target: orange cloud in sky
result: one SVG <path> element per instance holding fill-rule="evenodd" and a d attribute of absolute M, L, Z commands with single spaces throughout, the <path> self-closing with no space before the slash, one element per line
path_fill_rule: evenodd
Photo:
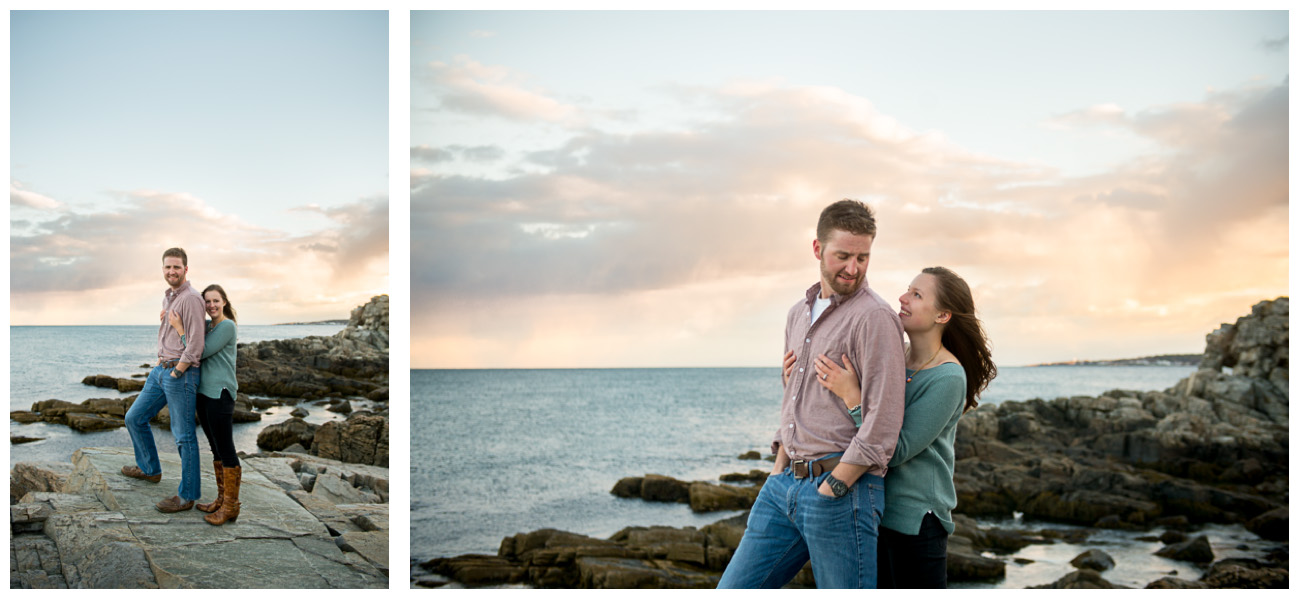
<path fill-rule="evenodd" d="M 1087 107 L 1048 122 L 1066 144 L 1075 130 L 1105 128 L 1142 139 L 1156 151 L 1085 178 L 966 150 L 937 132 L 913 132 L 863 99 L 833 88 L 759 84 L 673 90 L 680 102 L 708 108 L 693 128 L 615 134 L 594 128 L 574 129 L 565 141 L 546 151 L 498 155 L 512 176 L 491 178 L 455 174 L 456 159 L 412 172 L 412 367 L 775 366 L 786 310 L 818 276 L 811 250 L 812 230 L 821 207 L 841 197 L 862 198 L 878 212 L 879 230 L 868 275 L 872 286 L 893 303 L 919 269 L 937 264 L 953 268 L 970 282 L 1002 365 L 1203 350 L 1204 334 L 1246 312 L 1257 301 L 1288 293 L 1287 86 L 1286 82 L 1209 93 L 1199 102 L 1130 110 L 1116 106 Z"/>
<path fill-rule="evenodd" d="M 286 220 L 297 214 L 317 214 L 325 225 L 301 236 L 257 226 L 189 194 L 151 191 L 124 193 L 112 212 L 81 211 L 51 206 L 11 222 L 10 322 L 19 325 L 114 324 L 149 324 L 156 320 L 159 299 L 166 286 L 161 277 L 161 253 L 169 247 L 180 246 L 189 254 L 189 280 L 200 288 L 214 282 L 224 285 L 243 322 L 255 324 L 347 318 L 351 309 L 388 290 L 388 202 L 386 197 L 365 198 L 346 205 L 326 208 L 304 207 L 289 211 Z"/>

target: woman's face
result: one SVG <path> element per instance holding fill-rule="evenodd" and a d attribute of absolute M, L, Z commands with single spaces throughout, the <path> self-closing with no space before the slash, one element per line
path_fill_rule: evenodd
<path fill-rule="evenodd" d="M 936 278 L 932 275 L 925 273 L 921 273 L 913 280 L 908 289 L 899 299 L 901 306 L 899 316 L 905 331 L 909 333 L 919 333 L 939 325 L 938 321 L 942 313 L 936 306 Z"/>
<path fill-rule="evenodd" d="M 210 290 L 204 294 L 205 308 L 208 315 L 215 319 L 221 315 L 226 303 L 219 292 L 215 290 Z"/>

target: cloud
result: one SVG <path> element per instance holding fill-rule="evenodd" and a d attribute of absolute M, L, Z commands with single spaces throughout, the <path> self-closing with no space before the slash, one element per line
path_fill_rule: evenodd
<path fill-rule="evenodd" d="M 605 364 L 617 343 L 636 344 L 634 336 L 608 332 L 651 297 L 672 298 L 680 320 L 699 320 L 706 304 L 689 302 L 681 290 L 755 294 L 754 281 L 781 280 L 770 297 L 713 317 L 727 323 L 708 330 L 709 335 L 733 335 L 743 324 L 777 340 L 785 309 L 816 276 L 810 241 L 818 212 L 829 202 L 842 197 L 862 198 L 877 210 L 880 229 L 868 279 L 890 301 L 923 266 L 946 265 L 966 276 L 1009 364 L 1086 357 L 1131 332 L 1167 340 L 1180 335 L 1195 347 L 1223 316 L 1241 314 L 1263 294 L 1285 293 L 1287 281 L 1287 84 L 1214 92 L 1199 101 L 1127 111 L 1115 105 L 1088 106 L 1053 119 L 1062 127 L 1105 126 L 1149 140 L 1155 151 L 1107 172 L 1071 179 L 1049 169 L 970 152 L 935 132 L 913 130 L 862 99 L 838 89 L 764 83 L 671 91 L 698 118 L 690 128 L 619 133 L 587 128 L 546 149 L 518 155 L 513 177 L 482 178 L 450 172 L 412 172 L 412 288 L 414 344 L 450 361 L 446 349 L 472 339 L 488 357 L 507 339 L 533 348 L 498 366 L 555 365 L 538 357 L 573 356 L 568 365 Z M 590 316 L 558 330 L 543 311 L 510 307 L 555 306 L 559 298 Z M 759 348 L 712 364 L 775 364 L 775 350 Z M 657 340 L 665 364 L 673 364 L 671 344 L 703 344 L 697 332 Z M 603 348 L 578 348 L 585 337 L 602 340 Z M 1054 343 L 1069 334 L 1075 346 Z"/>
<path fill-rule="evenodd" d="M 1096 105 L 1056 116 L 1046 121 L 1045 125 L 1050 128 L 1061 130 L 1085 127 L 1106 126 L 1117 126 L 1123 123 L 1125 111 L 1118 105 L 1110 103 Z"/>
<path fill-rule="evenodd" d="M 1289 35 L 1279 38 L 1261 40 L 1261 45 L 1267 52 L 1286 52 L 1289 47 Z"/>
<path fill-rule="evenodd" d="M 61 209 L 64 207 L 63 203 L 43 195 L 23 189 L 23 185 L 19 182 L 11 180 L 10 187 L 11 203 L 11 207 L 22 207 L 45 211 L 52 211 Z"/>
<path fill-rule="evenodd" d="M 570 123 L 578 114 L 577 108 L 548 96 L 542 91 L 525 89 L 521 83 L 522 75 L 503 67 L 485 65 L 459 54 L 451 62 L 435 61 L 428 63 L 420 73 L 420 79 L 434 89 L 443 110 L 478 116 L 490 116 L 516 121 L 537 121 L 559 123 Z"/>
<path fill-rule="evenodd" d="M 412 146 L 410 152 L 410 157 L 412 162 L 431 163 L 447 162 L 455 159 L 455 155 L 451 152 L 445 149 L 439 148 L 432 148 L 426 145 Z"/>
<path fill-rule="evenodd" d="M 426 145 L 418 145 L 410 148 L 412 162 L 420 162 L 426 164 L 434 164 L 453 161 L 458 159 L 470 162 L 489 163 L 502 159 L 505 155 L 505 150 L 499 146 L 491 145 L 467 146 L 453 145 L 442 148 L 432 148 Z"/>
<path fill-rule="evenodd" d="M 301 207 L 293 210 L 318 213 L 333 221 L 337 226 L 291 240 L 302 250 L 322 255 L 322 259 L 332 263 L 333 282 L 343 282 L 355 277 L 358 272 L 387 272 L 389 233 L 389 204 L 387 195 L 380 195 L 344 205 L 324 208 L 316 206 Z"/>
<path fill-rule="evenodd" d="M 331 224 L 303 236 L 255 226 L 196 197 L 182 193 L 142 190 L 122 194 L 114 212 L 81 212 L 66 210 L 49 220 L 31 224 L 25 232 L 10 232 L 11 320 L 16 323 L 53 324 L 88 323 L 145 323 L 164 285 L 159 268 L 162 250 L 176 245 L 189 254 L 190 279 L 197 284 L 220 282 L 239 301 L 241 318 L 263 323 L 338 317 L 387 287 L 387 198 L 366 198 L 336 208 L 304 207 L 298 211 L 323 215 Z"/>

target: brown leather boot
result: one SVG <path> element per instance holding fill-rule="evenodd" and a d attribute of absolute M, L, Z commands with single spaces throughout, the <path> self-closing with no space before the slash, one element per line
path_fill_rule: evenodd
<path fill-rule="evenodd" d="M 218 510 L 222 506 L 224 483 L 222 462 L 218 460 L 214 460 L 213 465 L 217 488 L 217 495 L 213 502 L 196 504 L 195 508 L 206 513 L 212 513 Z"/>
<path fill-rule="evenodd" d="M 194 500 L 185 501 L 178 496 L 172 496 L 156 504 L 156 509 L 165 513 L 173 513 L 191 509 L 194 504 Z"/>
<path fill-rule="evenodd" d="M 239 494 L 241 482 L 241 467 L 224 467 L 223 472 L 225 484 L 221 507 L 218 511 L 204 517 L 205 521 L 213 525 L 221 525 L 227 522 L 235 522 L 240 514 L 240 506 Z"/>

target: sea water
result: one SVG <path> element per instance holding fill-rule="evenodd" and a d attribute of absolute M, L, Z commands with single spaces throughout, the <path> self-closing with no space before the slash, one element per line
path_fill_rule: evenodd
<path fill-rule="evenodd" d="M 102 374 L 124 379 L 150 371 L 146 365 L 156 362 L 157 326 L 10 326 L 10 411 L 30 410 L 34 402 L 50 399 L 79 403 L 90 398 L 124 398 L 135 394 L 82 384 L 85 376 Z M 10 446 L 10 465 L 23 461 L 43 461 L 66 462 L 77 448 L 99 446 L 132 447 L 125 428 L 82 433 L 60 424 L 41 423 L 21 424 L 10 420 L 10 435 L 45 439 Z M 343 325 L 240 325 L 238 331 L 238 343 L 317 336 L 331 336 L 342 330 Z M 288 419 L 293 406 L 278 406 L 262 411 L 262 422 L 234 424 L 234 439 L 237 450 L 256 452 L 256 436 L 264 426 Z M 155 441 L 160 451 L 175 452 L 175 443 L 168 428 L 153 426 Z M 308 407 L 311 413 L 305 420 L 317 424 L 340 418 L 338 414 Z M 200 447 L 206 451 L 206 443 L 200 432 Z"/>
<path fill-rule="evenodd" d="M 702 526 L 742 512 L 693 513 L 687 505 L 618 498 L 609 493 L 619 478 L 655 473 L 683 480 L 717 481 L 721 474 L 771 469 L 768 462 L 737 458 L 750 449 L 767 456 L 780 412 L 780 372 L 778 368 L 722 369 L 465 370 L 413 370 L 411 374 L 411 556 L 415 561 L 472 553 L 495 554 L 503 537 L 550 527 L 605 539 L 626 526 Z M 1196 370 L 1185 366 L 1052 366 L 1003 368 L 981 399 L 983 403 L 1102 394 L 1113 389 L 1165 390 Z M 1181 578 L 1197 578 L 1188 565 L 1151 556 L 1150 543 L 1134 541 L 1139 534 L 1104 531 L 1095 539 L 1125 567 L 1122 577 L 1145 583 L 1182 568 Z M 1009 588 L 1049 583 L 1072 570 L 1067 562 L 1083 550 L 1066 544 L 1031 546 L 1021 551 L 1033 564 L 1009 563 L 1007 579 L 992 586 Z M 1255 537 L 1237 526 L 1207 528 L 1219 556 L 1232 555 L 1239 536 Z M 1067 527 L 1026 523 L 1000 524 L 1005 527 Z"/>

